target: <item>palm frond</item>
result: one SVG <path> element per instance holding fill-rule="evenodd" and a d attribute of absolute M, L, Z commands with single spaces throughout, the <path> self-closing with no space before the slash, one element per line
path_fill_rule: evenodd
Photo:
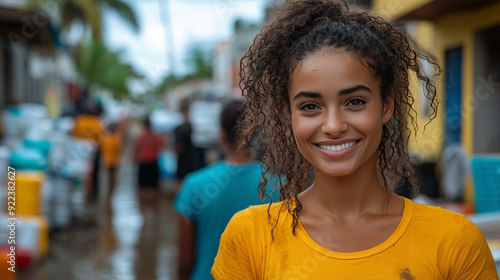
<path fill-rule="evenodd" d="M 22 7 L 21 9 L 24 10 L 38 10 L 47 5 L 54 3 L 58 4 L 58 6 L 62 6 L 58 1 L 50 0 L 28 0 Z"/>
<path fill-rule="evenodd" d="M 127 82 L 129 78 L 139 78 L 140 76 L 136 74 L 133 68 L 129 65 L 123 62 L 119 52 L 114 52 L 110 50 L 102 43 L 94 40 L 90 40 L 82 44 L 77 57 L 77 69 L 81 76 L 85 78 L 89 82 L 102 88 L 110 90 L 118 98 L 123 98 L 130 95 Z"/>
<path fill-rule="evenodd" d="M 101 21 L 102 15 L 98 8 L 97 1 L 99 0 L 73 0 L 74 4 L 81 10 L 84 20 L 87 23 L 91 26 L 92 30 L 93 37 L 98 40 L 102 40 L 102 23 Z"/>
<path fill-rule="evenodd" d="M 135 31 L 139 31 L 139 25 L 137 16 L 134 10 L 128 4 L 121 0 L 96 0 L 97 4 L 101 7 L 108 10 L 116 12 L 120 17 L 133 27 Z"/>

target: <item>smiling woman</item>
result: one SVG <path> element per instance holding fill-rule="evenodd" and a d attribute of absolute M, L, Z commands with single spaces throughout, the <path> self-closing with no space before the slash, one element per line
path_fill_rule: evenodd
<path fill-rule="evenodd" d="M 216 279 L 498 279 L 494 262 L 481 231 L 463 215 L 438 208 L 415 203 L 393 193 L 404 177 L 414 183 L 414 172 L 409 162 L 407 143 L 412 131 L 418 129 L 413 118 L 413 93 L 408 89 L 411 71 L 424 85 L 435 117 L 437 105 L 436 89 L 432 81 L 423 71 L 420 60 L 427 60 L 439 70 L 438 66 L 413 44 L 403 30 L 377 16 L 358 10 L 350 10 L 344 1 L 324 0 L 290 0 L 277 7 L 274 19 L 263 29 L 241 61 L 241 85 L 249 107 L 240 126 L 244 142 L 249 144 L 256 133 L 262 131 L 265 145 L 263 157 L 264 171 L 260 186 L 266 185 L 269 176 L 279 176 L 281 202 L 247 208 L 234 216 L 222 236 L 212 272 Z"/>

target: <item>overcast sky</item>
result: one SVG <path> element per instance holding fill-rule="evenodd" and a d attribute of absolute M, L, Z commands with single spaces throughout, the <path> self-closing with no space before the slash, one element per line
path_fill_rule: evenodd
<path fill-rule="evenodd" d="M 187 59 L 187 52 L 193 45 L 205 47 L 212 47 L 215 42 L 229 39 L 232 32 L 234 20 L 240 18 L 256 22 L 262 21 L 267 0 L 128 0 L 127 2 L 136 10 L 140 21 L 141 29 L 139 33 L 135 33 L 114 14 L 105 17 L 105 37 L 110 47 L 115 50 L 123 50 L 125 59 L 135 66 L 137 70 L 153 82 L 157 81 L 167 73 L 168 57 L 174 57 L 175 73 L 179 75 L 187 71 L 184 64 Z M 166 3 L 169 1 L 171 29 L 166 32 L 172 32 L 173 49 L 167 41 L 165 34 L 165 26 L 161 16 Z"/>

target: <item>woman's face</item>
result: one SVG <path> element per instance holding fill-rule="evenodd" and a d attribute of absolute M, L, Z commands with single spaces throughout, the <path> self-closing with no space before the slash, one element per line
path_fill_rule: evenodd
<path fill-rule="evenodd" d="M 289 95 L 291 114 L 291 121 L 294 135 L 298 148 L 303 156 L 315 167 L 315 173 L 323 173 L 328 176 L 338 177 L 352 174 L 362 167 L 374 168 L 376 163 L 376 152 L 382 137 L 382 125 L 391 119 L 393 108 L 393 99 L 389 97 L 383 107 L 380 89 L 380 83 L 373 75 L 370 69 L 361 64 L 357 56 L 345 51 L 337 49 L 323 49 L 313 53 L 302 60 L 290 78 Z"/>

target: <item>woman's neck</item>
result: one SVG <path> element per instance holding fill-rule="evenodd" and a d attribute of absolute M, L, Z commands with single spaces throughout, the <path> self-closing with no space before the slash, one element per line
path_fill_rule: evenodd
<path fill-rule="evenodd" d="M 360 217 L 366 214 L 381 214 L 391 195 L 379 181 L 375 164 L 372 166 L 368 165 L 360 168 L 350 175 L 339 177 L 332 177 L 315 170 L 315 183 L 305 191 L 299 195 L 299 199 L 303 205 L 304 213 L 312 214 L 316 213 L 330 215 L 340 218 L 353 218 Z"/>

